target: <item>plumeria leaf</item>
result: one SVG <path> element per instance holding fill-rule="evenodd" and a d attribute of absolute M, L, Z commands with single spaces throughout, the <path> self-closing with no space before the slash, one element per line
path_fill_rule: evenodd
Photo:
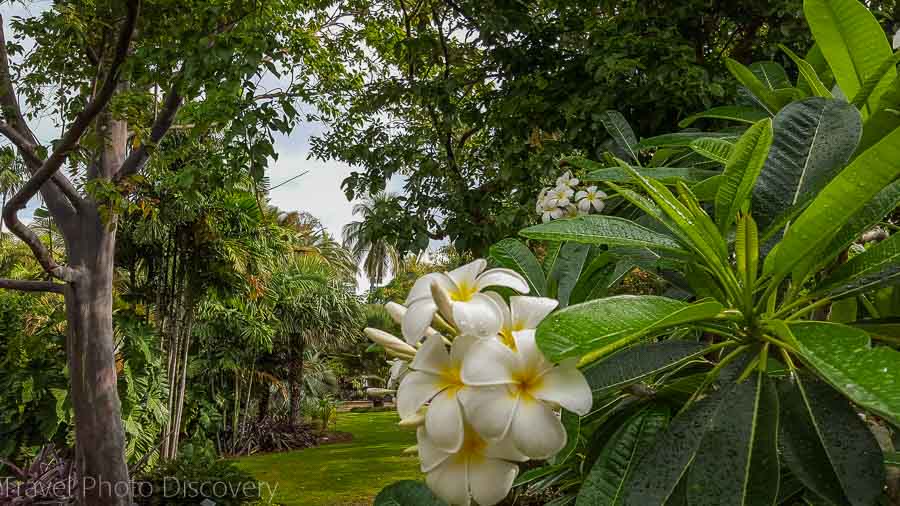
<path fill-rule="evenodd" d="M 876 440 L 846 399 L 827 385 L 802 373 L 779 383 L 780 408 L 785 422 L 781 424 L 780 443 L 784 460 L 795 476 L 807 487 L 833 504 L 848 504 L 859 506 L 875 504 L 884 483 L 884 468 L 881 461 L 881 451 Z"/>
<path fill-rule="evenodd" d="M 638 144 L 637 137 L 629 124 L 622 114 L 614 110 L 610 110 L 600 115 L 600 119 L 609 134 L 614 140 L 619 148 L 635 163 L 639 164 L 637 144 Z"/>
<path fill-rule="evenodd" d="M 588 354 L 586 361 L 604 356 L 643 337 L 666 329 L 712 318 L 722 310 L 721 303 L 706 300 L 691 304 L 666 297 L 622 295 L 589 301 L 556 312 L 545 319 L 538 327 L 536 337 L 538 345 L 551 361 L 557 362 L 569 357 L 575 357 Z"/>
<path fill-rule="evenodd" d="M 757 227 L 755 222 L 750 214 L 746 214 L 739 219 L 735 236 L 735 252 L 736 266 L 742 282 L 745 292 L 749 298 L 751 298 L 756 282 L 758 270 L 759 248 L 759 244 Z"/>
<path fill-rule="evenodd" d="M 841 265 L 817 286 L 812 296 L 826 295 L 832 298 L 845 297 L 887 285 L 900 282 L 900 234 L 894 234 L 889 238 L 875 245 L 865 252 L 855 256 L 846 263 Z"/>
<path fill-rule="evenodd" d="M 896 344 L 900 344 L 900 318 L 895 318 L 869 319 L 858 320 L 848 324 L 853 327 L 860 329 L 866 332 L 871 336 L 876 339 Z"/>
<path fill-rule="evenodd" d="M 833 98 L 832 94 L 828 88 L 824 85 L 814 67 L 808 62 L 800 57 L 784 45 L 778 45 L 795 63 L 800 71 L 800 81 L 797 88 L 807 89 L 815 96 L 826 98 Z"/>
<path fill-rule="evenodd" d="M 561 246 L 559 253 L 553 266 L 553 270 L 548 277 L 556 288 L 556 298 L 559 302 L 559 308 L 567 306 L 571 295 L 585 266 L 591 249 L 590 245 L 573 242 L 564 242 Z"/>
<path fill-rule="evenodd" d="M 725 167 L 723 178 L 718 190 L 715 201 L 715 210 L 716 220 L 720 230 L 724 233 L 735 219 L 738 213 L 744 206 L 764 165 L 772 142 L 772 120 L 766 119 L 755 124 L 744 133 L 735 145 L 734 150 Z"/>
<path fill-rule="evenodd" d="M 679 366 L 702 357 L 707 347 L 700 343 L 675 340 L 666 340 L 657 343 L 639 344 L 620 351 L 605 359 L 597 361 L 586 367 L 582 371 L 593 391 L 604 391 L 621 388 L 630 384 Z"/>
<path fill-rule="evenodd" d="M 766 84 L 761 81 L 753 71 L 740 63 L 730 58 L 726 58 L 726 66 L 732 74 L 747 90 L 751 95 L 769 114 L 773 115 L 791 100 L 790 98 L 782 97 Z"/>
<path fill-rule="evenodd" d="M 737 504 L 749 506 L 768 506 L 773 504 L 778 495 L 780 471 L 777 442 L 778 420 L 778 399 L 774 384 L 764 373 L 756 373 L 743 382 L 732 387 L 730 393 L 725 397 L 711 426 L 705 435 L 687 475 L 688 504 L 716 506 L 726 504 Z"/>
<path fill-rule="evenodd" d="M 734 141 L 738 139 L 739 135 L 732 133 L 702 132 L 677 132 L 652 137 L 641 140 L 637 147 L 641 149 L 678 146 L 687 147 L 695 140 L 699 138 L 718 138 L 729 141 Z"/>
<path fill-rule="evenodd" d="M 659 180 L 665 183 L 670 184 L 676 181 L 696 182 L 701 181 L 720 174 L 719 171 L 695 168 L 661 167 L 646 167 L 637 169 L 643 176 Z M 627 182 L 633 179 L 630 173 L 619 167 L 604 167 L 592 171 L 585 176 L 585 181 L 598 181 Z"/>
<path fill-rule="evenodd" d="M 885 75 L 893 72 L 896 76 L 896 67 L 900 60 L 900 50 L 886 59 L 873 74 L 867 76 L 858 93 L 851 102 L 853 106 L 861 108 L 866 104 L 875 92 L 876 88 L 882 85 Z M 885 92 L 887 87 L 883 87 L 882 92 Z M 878 107 L 882 106 L 881 101 Z"/>
<path fill-rule="evenodd" d="M 766 226 L 789 209 L 809 200 L 829 182 L 847 163 L 857 147 L 862 131 L 862 121 L 857 109 L 842 101 L 814 97 L 788 105 L 777 114 L 773 121 L 773 137 L 771 147 L 753 190 L 753 212 L 762 225 Z"/>
<path fill-rule="evenodd" d="M 692 191 L 698 200 L 702 202 L 714 201 L 720 185 L 722 181 L 722 176 L 720 174 L 694 184 L 691 188 Z"/>
<path fill-rule="evenodd" d="M 586 478 L 578 494 L 576 506 L 615 506 L 623 504 L 624 485 L 633 472 L 641 456 L 649 449 L 656 437 L 665 427 L 669 419 L 669 410 L 661 406 L 652 406 L 639 412 L 626 421 L 604 446 Z"/>
<path fill-rule="evenodd" d="M 721 139 L 711 138 L 702 138 L 694 140 L 689 147 L 695 152 L 709 159 L 722 164 L 726 164 L 734 149 L 734 145 L 730 142 Z M 710 177 L 716 174 L 709 174 Z"/>
<path fill-rule="evenodd" d="M 558 259 L 562 244 L 562 243 L 553 241 L 545 244 L 546 249 L 544 258 L 542 263 L 542 267 L 546 277 L 549 277 L 555 268 L 555 264 Z"/>
<path fill-rule="evenodd" d="M 749 124 L 753 124 L 769 116 L 767 112 L 761 109 L 755 107 L 739 106 L 723 106 L 713 108 L 703 112 L 692 115 L 678 123 L 680 128 L 686 128 L 695 122 L 700 119 L 713 119 L 726 120 Z"/>
<path fill-rule="evenodd" d="M 561 420 L 566 431 L 567 437 L 566 445 L 552 460 L 552 464 L 561 465 L 567 462 L 575 452 L 580 440 L 581 422 L 581 417 L 577 414 L 562 408 Z"/>
<path fill-rule="evenodd" d="M 790 329 L 795 339 L 802 360 L 835 388 L 861 406 L 869 409 L 895 424 L 900 425 L 900 351 L 884 346 L 872 347 L 867 333 L 859 329 L 835 323 L 815 322 L 800 322 L 790 324 Z"/>
<path fill-rule="evenodd" d="M 546 280 L 540 264 L 537 259 L 528 247 L 520 241 L 509 237 L 491 246 L 489 254 L 494 263 L 501 267 L 512 269 L 522 275 L 528 283 L 532 294 L 538 296 L 545 296 L 547 292 Z"/>
<path fill-rule="evenodd" d="M 777 278 L 785 276 L 803 261 L 813 265 L 817 260 L 812 254 L 829 243 L 852 217 L 900 175 L 900 164 L 889 162 L 900 159 L 900 127 L 886 136 L 877 144 L 860 155 L 828 183 L 790 227 L 779 247 L 773 265 L 773 275 Z M 804 278 L 808 272 L 802 268 L 797 278 Z"/>
<path fill-rule="evenodd" d="M 423 482 L 408 480 L 404 480 L 385 487 L 376 497 L 372 506 L 448 506 L 444 501 L 436 497 Z"/>
<path fill-rule="evenodd" d="M 863 86 L 867 76 L 874 75 L 885 60 L 891 56 L 892 52 L 889 42 L 883 30 L 875 17 L 862 2 L 855 0 L 804 0 L 804 13 L 817 44 L 833 72 L 840 88 L 847 97 L 855 97 Z M 876 110 L 878 98 L 896 75 L 896 69 L 885 73 L 867 102 L 866 108 L 870 114 Z"/>
<path fill-rule="evenodd" d="M 669 236 L 656 232 L 623 218 L 603 215 L 590 215 L 561 220 L 557 220 L 527 228 L 521 231 L 520 235 L 532 239 L 576 242 L 586 244 L 616 246 L 622 246 L 645 247 L 651 249 L 658 249 L 682 253 L 688 253 L 679 243 Z"/>

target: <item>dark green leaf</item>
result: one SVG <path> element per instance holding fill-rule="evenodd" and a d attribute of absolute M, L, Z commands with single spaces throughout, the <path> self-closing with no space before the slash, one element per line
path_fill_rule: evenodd
<path fill-rule="evenodd" d="M 644 139 L 638 144 L 638 148 L 642 149 L 655 147 L 670 146 L 689 146 L 691 142 L 699 138 L 718 138 L 726 140 L 735 140 L 740 136 L 730 133 L 694 132 L 680 132 L 678 133 L 671 133 Z"/>
<path fill-rule="evenodd" d="M 721 139 L 711 138 L 701 138 L 693 141 L 690 146 L 693 151 L 709 159 L 725 165 L 733 152 L 734 146 L 732 143 Z M 707 177 L 713 176 L 715 174 L 709 174 Z"/>
<path fill-rule="evenodd" d="M 591 249 L 590 245 L 571 242 L 564 242 L 561 247 L 551 273 L 550 278 L 557 288 L 556 297 L 559 302 L 559 307 L 563 308 L 568 305 L 570 296 L 576 285 L 586 262 Z"/>
<path fill-rule="evenodd" d="M 679 128 L 686 128 L 699 119 L 717 119 L 728 120 L 743 123 L 753 124 L 769 116 L 766 111 L 754 107 L 738 106 L 724 106 L 713 108 L 703 112 L 695 114 L 683 120 L 679 124 Z"/>
<path fill-rule="evenodd" d="M 715 201 L 716 222 L 723 234 L 733 222 L 752 192 L 754 184 L 763 167 L 770 147 L 772 143 L 772 122 L 768 119 L 764 119 L 754 125 L 743 134 L 736 144 L 731 157 L 725 167 L 723 178 L 718 190 Z"/>
<path fill-rule="evenodd" d="M 591 364 L 582 370 L 589 384 L 594 391 L 617 389 L 702 357 L 706 346 L 700 343 L 674 340 L 667 340 L 656 343 L 640 344 L 620 351 L 609 357 Z"/>
<path fill-rule="evenodd" d="M 427 486 L 423 482 L 408 480 L 395 483 L 384 488 L 376 497 L 372 506 L 446 506 L 445 502 L 434 496 Z"/>
<path fill-rule="evenodd" d="M 856 255 L 846 263 L 841 265 L 816 286 L 812 296 L 819 296 L 826 295 L 832 298 L 845 297 L 887 285 L 900 282 L 900 234 L 895 234 L 887 239 L 873 246 L 863 253 Z"/>
<path fill-rule="evenodd" d="M 524 276 L 530 287 L 532 295 L 547 296 L 546 280 L 540 264 L 537 259 L 528 247 L 520 241 L 509 237 L 490 247 L 490 257 L 497 265 L 514 270 Z"/>
<path fill-rule="evenodd" d="M 585 244 L 641 247 L 686 253 L 679 243 L 674 240 L 669 236 L 658 233 L 623 218 L 604 215 L 587 215 L 569 219 L 557 220 L 527 228 L 521 231 L 520 235 L 531 239 L 561 241 L 570 241 Z"/>
<path fill-rule="evenodd" d="M 656 167 L 650 168 L 638 168 L 636 169 L 641 175 L 668 183 L 680 180 L 690 182 L 700 181 L 720 174 L 720 171 L 692 168 Z M 598 169 L 589 173 L 585 177 L 585 181 L 601 181 L 624 182 L 630 181 L 633 179 L 630 173 L 620 167 L 610 167 Z"/>
<path fill-rule="evenodd" d="M 632 162 L 640 164 L 637 152 L 637 147 L 638 141 L 632 129 L 622 114 L 614 110 L 609 110 L 602 114 L 600 119 L 607 131 L 621 149 L 628 155 Z"/>

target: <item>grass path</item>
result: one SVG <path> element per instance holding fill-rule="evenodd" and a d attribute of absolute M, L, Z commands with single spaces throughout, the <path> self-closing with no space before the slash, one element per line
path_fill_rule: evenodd
<path fill-rule="evenodd" d="M 398 429 L 396 412 L 375 413 L 339 413 L 336 430 L 355 434 L 352 442 L 322 446 L 293 452 L 246 457 L 237 461 L 238 465 L 261 481 L 278 486 L 272 503 L 287 506 L 329 506 L 370 505 L 375 495 L 385 486 L 400 479 L 422 479 L 416 456 L 403 456 L 402 450 L 415 444 L 415 432 Z M 264 500 L 268 499 L 264 492 Z"/>

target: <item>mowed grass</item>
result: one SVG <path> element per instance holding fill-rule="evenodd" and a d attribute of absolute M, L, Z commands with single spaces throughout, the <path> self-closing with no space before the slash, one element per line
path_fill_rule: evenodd
<path fill-rule="evenodd" d="M 277 488 L 271 503 L 287 506 L 328 506 L 371 505 L 373 499 L 384 486 L 403 479 L 423 479 L 416 457 L 401 454 L 403 450 L 415 444 L 415 432 L 397 428 L 398 417 L 395 411 L 376 413 L 338 413 L 336 430 L 353 433 L 353 442 L 328 445 L 293 452 L 253 456 L 239 459 L 238 465 L 257 479 Z M 270 498 L 263 487 L 263 504 Z"/>

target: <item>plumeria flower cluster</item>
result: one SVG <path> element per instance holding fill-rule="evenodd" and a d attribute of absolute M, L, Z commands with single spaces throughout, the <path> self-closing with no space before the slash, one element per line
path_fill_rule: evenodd
<path fill-rule="evenodd" d="M 608 196 L 596 186 L 579 186 L 580 181 L 572 175 L 571 171 L 567 171 L 557 179 L 555 187 L 548 187 L 541 190 L 538 197 L 535 209 L 545 223 L 551 220 L 588 214 L 592 212 L 601 212 L 605 206 L 604 200 Z"/>
<path fill-rule="evenodd" d="M 519 470 L 518 464 L 530 459 L 549 459 L 566 445 L 567 435 L 559 416 L 561 407 L 583 416 L 591 409 L 593 394 L 574 360 L 556 364 L 550 363 L 536 345 L 534 328 L 558 306 L 555 299 L 514 295 L 508 301 L 488 288 L 502 287 L 526 294 L 530 289 L 524 278 L 510 269 L 488 269 L 484 260 L 478 260 L 450 272 L 429 274 L 416 281 L 404 306 L 389 303 L 387 310 L 402 327 L 403 339 L 373 328 L 366 329 L 367 335 L 395 358 L 391 374 L 401 377 L 396 393 L 401 426 L 416 428 L 421 468 L 432 491 L 451 505 L 495 505 L 506 497 Z"/>

